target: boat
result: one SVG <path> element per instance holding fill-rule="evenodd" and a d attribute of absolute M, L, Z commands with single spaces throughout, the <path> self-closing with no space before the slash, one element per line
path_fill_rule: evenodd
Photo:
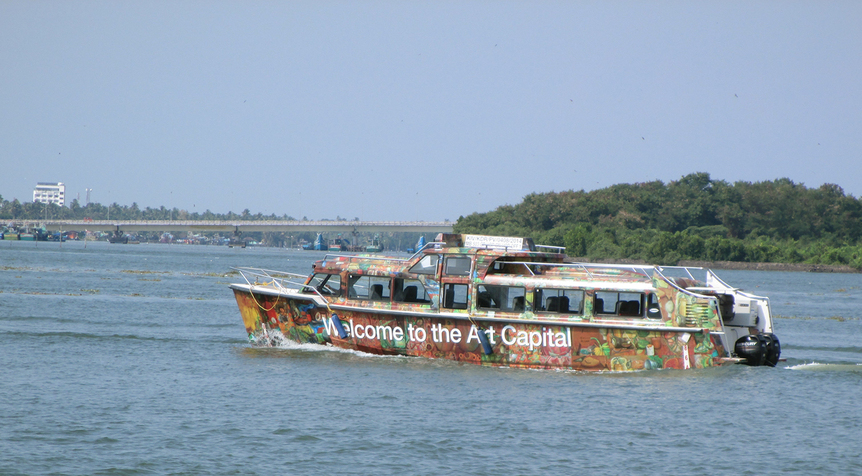
<path fill-rule="evenodd" d="M 774 333 L 769 299 L 728 285 L 707 268 L 585 263 L 569 260 L 562 248 L 537 246 L 528 238 L 454 234 L 442 234 L 408 258 L 365 254 L 359 255 L 328 254 L 314 264 L 310 276 L 253 268 L 236 268 L 244 282 L 231 284 L 250 343 L 255 346 L 278 346 L 288 341 L 325 345 L 377 354 L 439 358 L 483 365 L 539 369 L 568 369 L 580 371 L 627 371 L 661 369 L 696 369 L 732 364 L 775 367 L 780 359 L 780 342 Z"/>
<path fill-rule="evenodd" d="M 348 251 L 350 244 L 350 242 L 339 234 L 337 238 L 329 241 L 326 249 L 329 251 Z"/>
<path fill-rule="evenodd" d="M 328 245 L 324 241 L 322 234 L 318 233 L 313 243 L 309 243 L 303 244 L 302 249 L 305 250 L 309 250 L 324 251 L 328 250 Z"/>
<path fill-rule="evenodd" d="M 379 235 L 375 235 L 370 244 L 365 247 L 366 252 L 374 253 L 378 253 L 383 251 L 383 247 L 380 241 Z"/>
<path fill-rule="evenodd" d="M 120 233 L 116 233 L 110 236 L 109 236 L 107 242 L 112 243 L 128 244 L 129 240 L 129 235 L 119 234 Z"/>

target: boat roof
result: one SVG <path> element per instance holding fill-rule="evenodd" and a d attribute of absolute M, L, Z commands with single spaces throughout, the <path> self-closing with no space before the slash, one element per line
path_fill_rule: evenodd
<path fill-rule="evenodd" d="M 432 241 L 408 258 L 367 254 L 346 255 L 338 254 L 329 254 L 314 264 L 315 272 L 339 273 L 346 270 L 350 273 L 381 276 L 395 276 L 410 275 L 410 268 L 428 255 L 464 255 L 476 257 L 472 276 L 488 283 L 503 283 L 526 279 L 547 281 L 548 284 L 566 282 L 570 285 L 587 285 L 591 283 L 615 283 L 616 287 L 632 289 L 645 289 L 653 286 L 653 279 L 657 277 L 681 288 L 704 286 L 704 280 L 696 278 L 691 270 L 703 270 L 703 268 L 677 267 L 664 267 L 642 264 L 610 264 L 577 262 L 570 259 L 564 254 L 564 248 L 535 245 L 530 238 L 504 237 L 478 235 L 441 233 Z"/>

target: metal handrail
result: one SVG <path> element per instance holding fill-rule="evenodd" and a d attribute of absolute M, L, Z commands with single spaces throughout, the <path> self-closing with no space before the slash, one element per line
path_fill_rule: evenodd
<path fill-rule="evenodd" d="M 543 262 L 513 261 L 505 261 L 506 264 L 520 264 L 525 266 L 532 276 L 537 276 L 530 265 L 562 268 L 566 267 L 577 268 L 582 270 L 592 279 L 600 278 L 609 275 L 592 272 L 590 268 L 605 269 L 628 270 L 647 278 L 650 278 L 649 271 L 656 273 L 661 279 L 677 290 L 686 294 L 699 297 L 710 297 L 705 295 L 693 292 L 676 284 L 674 280 L 665 275 L 664 270 L 680 269 L 684 270 L 691 279 L 696 280 L 692 273 L 692 270 L 702 270 L 706 268 L 700 267 L 670 266 L 665 267 L 654 265 L 636 265 L 616 264 L 594 263 L 565 263 Z"/>
<path fill-rule="evenodd" d="M 280 293 L 288 291 L 282 284 L 284 282 L 298 286 L 304 290 L 309 290 L 322 299 L 327 309 L 331 311 L 330 300 L 323 295 L 318 288 L 304 283 L 297 283 L 272 276 L 268 273 L 276 273 L 305 279 L 306 276 L 295 273 L 284 272 L 280 271 L 267 270 L 258 268 L 232 267 L 231 269 L 237 270 L 249 286 L 249 292 L 253 292 L 254 284 L 249 281 L 245 274 L 247 271 L 250 275 L 257 276 L 261 276 L 271 278 L 273 283 L 277 285 Z"/>
<path fill-rule="evenodd" d="M 562 254 L 563 252 L 566 248 L 561 246 L 541 245 L 535 245 L 536 248 L 541 248 L 556 249 L 558 254 Z"/>
<path fill-rule="evenodd" d="M 402 258 L 382 256 L 364 256 L 340 254 L 330 254 L 328 253 L 324 256 L 322 261 L 327 261 L 330 257 L 343 258 L 348 258 L 348 263 L 354 259 L 371 260 L 382 260 L 393 261 L 408 262 L 412 260 L 430 246 L 445 245 L 445 242 L 428 242 L 421 248 L 408 258 Z"/>
<path fill-rule="evenodd" d="M 284 272 L 257 268 L 235 267 L 230 269 L 237 270 L 249 286 L 251 288 L 259 284 L 256 278 L 253 284 L 246 275 L 246 273 L 252 276 L 271 279 L 271 284 L 275 284 L 280 292 L 286 292 L 289 290 L 283 284 L 285 283 L 297 286 L 304 290 L 310 290 L 327 302 L 329 302 L 318 289 L 303 282 L 297 282 L 273 276 L 269 273 L 281 274 L 305 280 L 307 276 L 295 273 Z"/>
<path fill-rule="evenodd" d="M 408 262 L 417 256 L 423 251 L 430 246 L 434 245 L 436 246 L 443 245 L 447 244 L 444 242 L 428 242 L 407 259 Z"/>
<path fill-rule="evenodd" d="M 591 271 L 590 268 L 619 269 L 632 271 L 649 278 L 649 274 L 645 270 L 651 269 L 655 270 L 657 266 L 647 265 L 621 265 L 593 263 L 539 262 L 524 261 L 502 261 L 502 263 L 509 264 L 522 264 L 530 271 L 532 275 L 536 275 L 530 267 L 531 265 L 538 266 L 569 268 L 577 268 L 582 269 L 585 273 L 592 278 L 603 276 Z"/>
<path fill-rule="evenodd" d="M 346 258 L 349 260 L 353 258 L 358 258 L 364 260 L 378 260 L 401 261 L 409 261 L 410 258 L 402 258 L 382 256 L 377 255 L 369 256 L 350 255 L 344 254 L 336 254 L 328 253 L 323 257 L 322 261 L 325 261 L 333 257 L 338 258 Z"/>

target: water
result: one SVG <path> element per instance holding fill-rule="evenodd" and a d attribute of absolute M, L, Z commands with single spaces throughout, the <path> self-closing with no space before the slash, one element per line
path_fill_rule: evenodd
<path fill-rule="evenodd" d="M 673 370 L 595 374 L 491 368 L 415 358 L 384 357 L 298 345 L 279 349 L 250 349 L 229 284 L 239 278 L 224 276 L 231 266 L 250 266 L 304 273 L 321 253 L 272 249 L 143 244 L 0 242 L 0 474 L 477 474 L 751 474 L 859 474 L 862 470 L 862 413 L 857 404 L 862 382 L 862 275 L 734 271 L 719 272 L 727 282 L 770 297 L 786 361 L 777 368 L 732 367 L 690 371 Z"/>

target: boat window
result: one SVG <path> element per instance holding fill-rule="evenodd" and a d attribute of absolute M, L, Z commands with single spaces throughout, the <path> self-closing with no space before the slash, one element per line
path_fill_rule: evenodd
<path fill-rule="evenodd" d="M 443 285 L 443 308 L 454 309 L 467 309 L 467 296 L 468 284 L 447 283 Z"/>
<path fill-rule="evenodd" d="M 421 260 L 410 268 L 410 272 L 418 274 L 426 274 L 435 275 L 437 270 L 437 265 L 439 256 L 434 254 L 430 254 L 424 256 Z"/>
<path fill-rule="evenodd" d="M 390 297 L 390 281 L 388 277 L 351 275 L 350 274 L 349 279 L 348 294 L 349 298 L 358 299 L 367 299 L 379 301 L 388 301 Z"/>
<path fill-rule="evenodd" d="M 522 312 L 525 310 L 525 288 L 521 287 L 517 287 L 486 285 L 479 285 L 477 289 L 477 308 L 482 309 L 499 311 Z"/>
<path fill-rule="evenodd" d="M 335 274 L 315 273 L 307 285 L 319 290 L 317 291 L 324 295 L 341 296 L 341 275 Z M 304 292 L 313 292 L 306 288 Z"/>
<path fill-rule="evenodd" d="M 469 276 L 471 265 L 471 258 L 467 256 L 447 256 L 445 261 L 444 274 L 451 276 Z"/>
<path fill-rule="evenodd" d="M 499 260 L 496 260 L 488 270 L 488 274 L 503 274 L 526 275 L 535 274 L 535 265 L 519 262 L 512 263 Z"/>
<path fill-rule="evenodd" d="M 420 280 L 397 278 L 393 280 L 393 299 L 395 302 L 414 303 L 420 303 L 427 304 L 431 302 L 430 298 L 427 294 L 424 286 Z"/>
<path fill-rule="evenodd" d="M 535 291 L 534 298 L 534 305 L 537 312 L 550 312 L 581 315 L 579 314 L 583 314 L 584 304 L 584 290 L 541 288 Z"/>
<path fill-rule="evenodd" d="M 644 293 L 636 293 L 597 291 L 595 302 L 595 313 L 602 315 L 613 315 L 635 317 L 643 317 L 645 297 Z"/>

